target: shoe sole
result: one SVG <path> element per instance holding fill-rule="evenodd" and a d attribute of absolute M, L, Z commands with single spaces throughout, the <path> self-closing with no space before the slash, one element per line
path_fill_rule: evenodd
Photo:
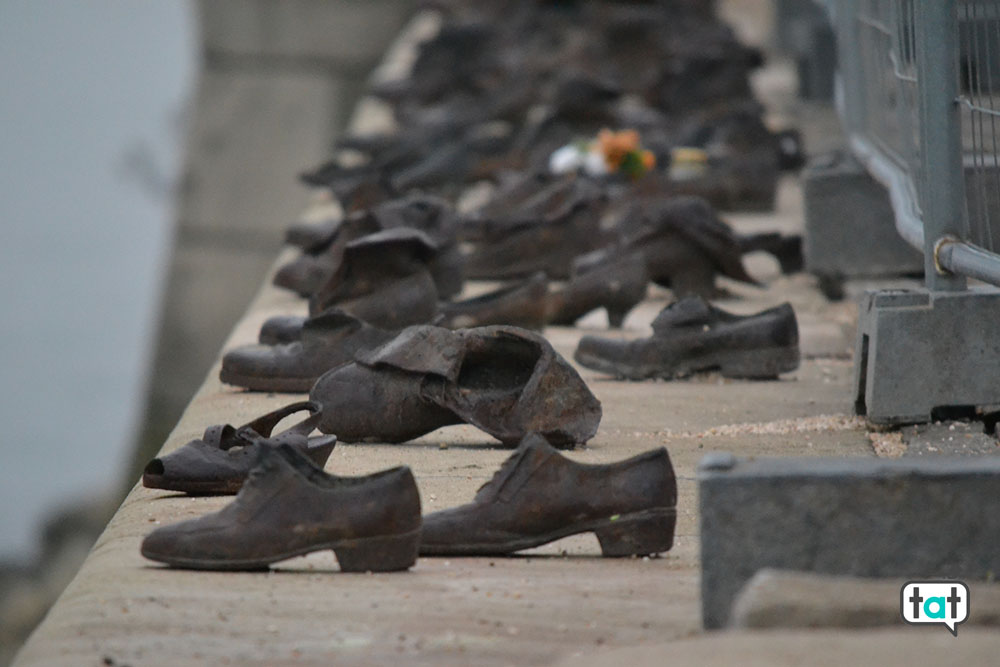
<path fill-rule="evenodd" d="M 306 547 L 261 558 L 245 559 L 234 558 L 216 559 L 185 558 L 153 553 L 143 549 L 141 554 L 151 560 L 164 563 L 172 567 L 186 569 L 227 571 L 266 570 L 271 564 L 299 556 L 328 549 L 334 551 L 341 572 L 384 572 L 406 570 L 413 566 L 417 559 L 420 543 L 421 529 L 400 534 L 340 540 Z"/>
<path fill-rule="evenodd" d="M 586 367 L 623 379 L 638 381 L 656 378 L 668 380 L 685 378 L 700 372 L 718 371 L 723 377 L 735 379 L 775 379 L 782 373 L 793 371 L 799 367 L 800 353 L 797 347 L 762 348 L 764 349 L 715 352 L 680 362 L 675 367 L 666 369 L 652 364 L 634 364 L 610 361 L 578 350 L 574 357 L 577 362 Z"/>
<path fill-rule="evenodd" d="M 318 377 L 300 378 L 244 375 L 223 369 L 220 372 L 220 381 L 227 384 L 254 391 L 285 393 L 308 393 Z"/>
<path fill-rule="evenodd" d="M 176 492 L 199 496 L 218 495 L 235 495 L 243 485 L 243 480 L 224 482 L 199 482 L 169 483 L 163 478 L 144 474 L 142 478 L 142 484 L 145 488 L 157 490 Z"/>
<path fill-rule="evenodd" d="M 427 556 L 481 556 L 504 555 L 540 546 L 568 536 L 590 532 L 597 536 L 604 557 L 623 557 L 655 554 L 668 551 L 672 547 L 676 520 L 676 508 L 657 508 L 638 512 L 612 516 L 606 519 L 580 523 L 541 535 L 530 536 L 492 543 L 420 544 L 420 554 Z"/>

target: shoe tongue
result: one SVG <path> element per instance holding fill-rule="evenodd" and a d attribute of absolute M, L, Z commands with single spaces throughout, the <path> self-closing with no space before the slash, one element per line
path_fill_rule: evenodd
<path fill-rule="evenodd" d="M 398 336 L 381 346 L 370 351 L 359 352 L 354 359 L 367 366 L 387 365 L 406 371 L 418 373 L 429 373 L 442 376 L 453 382 L 457 379 L 464 356 L 464 347 L 461 335 L 450 330 L 430 325 L 416 325 L 403 330 Z"/>
<path fill-rule="evenodd" d="M 531 476 L 549 457 L 555 451 L 542 435 L 534 434 L 528 434 L 519 444 L 514 453 L 503 462 L 490 481 L 485 484 L 480 488 L 475 497 L 475 502 L 488 502 L 496 500 L 506 501 L 510 499 Z"/>
<path fill-rule="evenodd" d="M 664 333 L 674 328 L 698 325 L 710 324 L 713 320 L 711 306 L 700 297 L 689 297 L 668 306 L 658 314 L 651 324 L 655 333 Z"/>
<path fill-rule="evenodd" d="M 264 446 L 257 446 L 255 454 L 253 464 L 251 465 L 247 483 L 244 484 L 244 488 L 252 487 L 254 480 L 264 479 L 280 472 L 288 467 L 288 465 L 283 456 L 279 452 L 280 447 Z"/>

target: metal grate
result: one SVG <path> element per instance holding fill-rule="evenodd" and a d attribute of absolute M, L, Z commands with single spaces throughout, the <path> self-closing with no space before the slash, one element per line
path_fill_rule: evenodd
<path fill-rule="evenodd" d="M 949 277 L 949 271 L 1000 284 L 1000 246 L 1000 0 L 828 0 L 837 33 L 840 60 L 839 107 L 853 148 L 875 177 L 888 186 L 901 235 L 934 259 L 927 265 L 942 271 L 928 271 L 929 288 L 962 289 L 965 282 Z"/>
<path fill-rule="evenodd" d="M 964 173 L 967 194 L 965 226 L 962 237 L 973 243 L 995 253 L 1000 247 L 1000 169 L 1000 69 L 1000 3 L 986 0 L 967 0 L 959 6 L 960 80 L 960 110 L 961 114 Z"/>

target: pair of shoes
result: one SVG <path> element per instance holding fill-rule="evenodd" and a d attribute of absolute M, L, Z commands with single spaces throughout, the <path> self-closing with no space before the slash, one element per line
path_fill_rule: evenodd
<path fill-rule="evenodd" d="M 716 308 L 699 297 L 688 297 L 665 308 L 652 323 L 653 335 L 648 338 L 626 342 L 584 335 L 573 357 L 583 366 L 630 380 L 683 378 L 697 372 L 718 370 L 724 377 L 758 379 L 776 378 L 779 374 L 795 370 L 799 364 L 798 329 L 794 311 L 788 303 L 749 316 L 738 316 Z"/>
<path fill-rule="evenodd" d="M 560 455 L 543 437 L 531 433 L 468 505 L 421 516 L 419 492 L 410 469 L 402 466 L 364 477 L 340 477 L 329 474 L 289 445 L 259 449 L 256 465 L 233 502 L 218 512 L 157 529 L 143 540 L 141 551 L 145 557 L 174 567 L 219 570 L 263 569 L 275 562 L 320 550 L 332 549 L 343 572 L 405 570 L 414 564 L 419 553 L 425 555 L 503 555 L 534 547 L 574 534 L 595 532 L 604 556 L 612 557 L 655 554 L 671 549 L 676 519 L 676 478 L 666 450 L 661 448 L 610 465 L 580 465 Z"/>

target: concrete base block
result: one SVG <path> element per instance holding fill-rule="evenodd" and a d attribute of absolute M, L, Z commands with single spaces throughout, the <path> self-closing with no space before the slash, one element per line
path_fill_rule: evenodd
<path fill-rule="evenodd" d="M 943 459 L 773 459 L 739 460 L 728 454 L 706 455 L 699 468 L 699 486 L 703 624 L 708 629 L 726 626 L 735 596 L 757 571 L 768 568 L 872 577 L 988 580 L 1000 571 L 1000 513 L 992 500 L 1000 497 L 1000 460 L 994 457 Z"/>
<path fill-rule="evenodd" d="M 922 254 L 903 241 L 896 231 L 892 207 L 886 189 L 875 181 L 856 160 L 847 153 L 834 152 L 815 159 L 803 173 L 805 216 L 804 254 L 807 271 L 819 276 L 843 278 L 919 274 L 923 272 Z"/>
<path fill-rule="evenodd" d="M 732 607 L 730 626 L 740 628 L 770 629 L 777 628 L 872 628 L 882 626 L 902 626 L 899 595 L 906 578 L 877 578 L 842 576 L 765 569 L 758 572 L 743 588 Z M 1000 585 L 982 583 L 970 585 L 970 598 L 974 604 L 974 611 L 962 627 L 963 631 L 974 625 L 995 627 L 1000 626 Z"/>
<path fill-rule="evenodd" d="M 860 303 L 855 360 L 855 411 L 875 424 L 921 423 L 929 421 L 943 409 L 945 414 L 956 414 L 955 408 L 971 412 L 974 407 L 1000 405 L 1000 336 L 1000 289 L 990 287 L 957 292 L 930 292 L 926 290 L 867 292 Z"/>

